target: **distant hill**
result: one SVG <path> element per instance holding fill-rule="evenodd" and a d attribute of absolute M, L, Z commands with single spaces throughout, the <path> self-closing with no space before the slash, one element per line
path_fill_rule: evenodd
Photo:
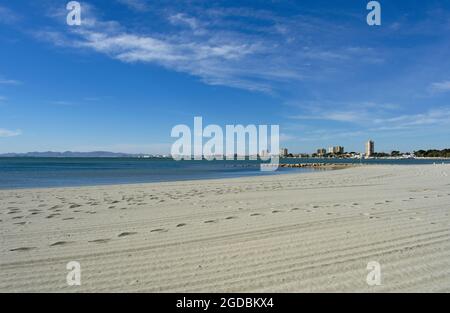
<path fill-rule="evenodd" d="M 143 157 L 149 155 L 141 154 L 137 154 L 117 153 L 104 151 L 82 152 L 74 152 L 70 151 L 62 152 L 55 152 L 49 151 L 47 152 L 39 152 L 17 153 L 10 153 L 0 154 L 0 157 L 59 157 L 63 158 L 64 157 L 79 157 L 77 158 L 84 157 L 88 158 L 97 157 L 109 158 L 132 157 Z"/>

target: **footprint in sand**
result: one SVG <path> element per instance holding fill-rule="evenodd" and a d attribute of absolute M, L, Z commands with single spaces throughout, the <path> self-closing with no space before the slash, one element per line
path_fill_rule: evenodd
<path fill-rule="evenodd" d="M 206 220 L 208 221 L 204 221 L 204 223 L 217 223 L 217 220 Z"/>
<path fill-rule="evenodd" d="M 50 219 L 60 215 L 59 213 L 55 213 L 57 214 L 52 214 L 46 217 L 48 219 Z"/>
<path fill-rule="evenodd" d="M 107 243 L 112 239 L 98 239 L 94 240 L 88 242 L 90 243 L 103 244 Z"/>
<path fill-rule="evenodd" d="M 284 211 L 277 210 L 273 210 L 272 213 L 274 214 L 278 213 L 282 213 Z"/>
<path fill-rule="evenodd" d="M 36 247 L 21 247 L 19 248 L 12 249 L 9 251 L 16 252 L 24 252 L 36 249 Z"/>
<path fill-rule="evenodd" d="M 182 223 L 179 224 L 175 227 L 183 227 L 187 225 L 188 224 Z"/>
<path fill-rule="evenodd" d="M 152 232 L 150 233 L 157 233 L 166 232 L 169 230 L 163 229 L 155 229 L 150 231 Z"/>
<path fill-rule="evenodd" d="M 60 242 L 56 242 L 50 245 L 50 247 L 63 246 L 73 243 L 74 242 L 59 241 Z"/>
<path fill-rule="evenodd" d="M 123 237 L 128 236 L 135 235 L 138 233 L 136 232 L 124 232 L 122 233 L 121 233 L 117 236 L 119 237 Z"/>
<path fill-rule="evenodd" d="M 263 214 L 259 213 L 253 213 L 249 215 L 253 217 L 256 216 L 263 216 Z"/>
<path fill-rule="evenodd" d="M 230 216 L 225 218 L 227 220 L 237 219 L 237 217 L 235 216 Z"/>
<path fill-rule="evenodd" d="M 71 209 L 81 207 L 81 205 L 76 204 L 72 204 L 72 206 L 71 204 L 69 208 Z"/>

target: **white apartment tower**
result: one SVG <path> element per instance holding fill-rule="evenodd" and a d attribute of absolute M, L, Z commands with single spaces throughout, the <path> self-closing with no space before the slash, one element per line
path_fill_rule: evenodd
<path fill-rule="evenodd" d="M 370 140 L 366 143 L 366 157 L 370 157 L 373 156 L 375 151 L 374 146 L 374 141 Z"/>

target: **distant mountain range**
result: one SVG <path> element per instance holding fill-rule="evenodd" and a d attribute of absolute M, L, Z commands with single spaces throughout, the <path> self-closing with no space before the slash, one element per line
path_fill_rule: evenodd
<path fill-rule="evenodd" d="M 117 153 L 104 151 L 82 152 L 74 152 L 70 151 L 62 152 L 55 152 L 49 151 L 47 152 L 38 152 L 16 153 L 10 153 L 0 154 L 0 157 L 62 157 L 60 158 L 67 157 L 79 157 L 77 158 L 83 157 L 88 158 L 97 157 L 110 158 L 133 157 L 153 157 L 153 155 L 141 154 L 137 154 Z"/>

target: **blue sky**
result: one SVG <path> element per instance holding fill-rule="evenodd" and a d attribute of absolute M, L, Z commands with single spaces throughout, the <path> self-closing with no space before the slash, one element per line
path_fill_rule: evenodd
<path fill-rule="evenodd" d="M 367 0 L 305 1 L 159 1 L 134 0 L 82 1 L 82 26 L 66 26 L 66 1 L 53 0 L 31 1 L 20 0 L 10 1 L 0 0 L 0 153 L 35 151 L 83 151 L 102 150 L 138 153 L 169 153 L 172 141 L 170 130 L 177 124 L 192 125 L 194 116 L 202 116 L 205 124 L 280 124 L 282 145 L 296 152 L 311 152 L 321 147 L 344 145 L 347 151 L 363 151 L 365 140 L 374 139 L 378 151 L 448 148 L 450 134 L 450 3 L 446 1 L 382 1 L 382 26 L 372 28 L 366 24 Z"/>

